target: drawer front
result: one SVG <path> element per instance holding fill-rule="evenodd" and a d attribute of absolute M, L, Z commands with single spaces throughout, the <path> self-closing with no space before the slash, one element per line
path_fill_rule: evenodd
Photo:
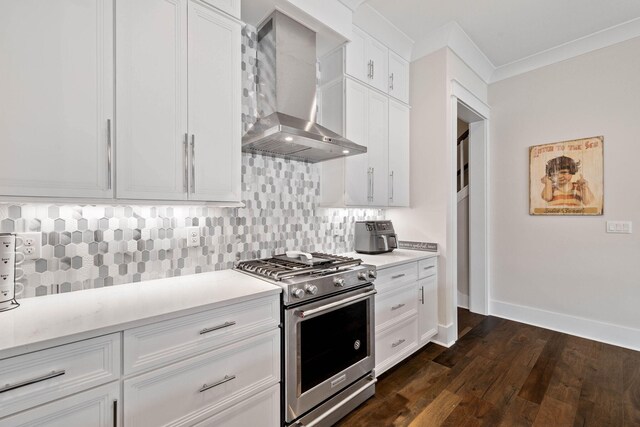
<path fill-rule="evenodd" d="M 280 389 L 279 385 L 275 385 L 268 389 L 202 422 L 195 425 L 194 427 L 245 427 L 249 426 L 276 427 L 280 426 L 280 409 L 279 405 Z"/>
<path fill-rule="evenodd" d="M 279 296 L 275 295 L 238 304 L 128 330 L 124 331 L 124 371 L 125 375 L 144 371 L 195 355 L 274 328 L 280 323 L 279 304 Z"/>
<path fill-rule="evenodd" d="M 437 273 L 437 262 L 438 258 L 435 257 L 430 258 L 418 261 L 418 266 L 419 278 L 424 278 L 432 276 Z"/>
<path fill-rule="evenodd" d="M 376 349 L 376 376 L 378 376 L 402 360 L 414 351 L 418 346 L 418 321 L 417 316 L 414 316 L 396 326 L 376 335 L 376 341 L 375 345 Z"/>
<path fill-rule="evenodd" d="M 111 427 L 121 424 L 113 418 L 118 416 L 116 403 L 119 399 L 120 388 L 119 383 L 115 382 L 111 384 L 106 385 L 49 403 L 38 407 L 0 420 L 0 427 L 32 427 L 36 426 L 59 427 L 89 426 L 94 427 Z"/>
<path fill-rule="evenodd" d="M 240 0 L 201 0 L 205 3 L 215 7 L 228 14 L 240 20 L 240 15 L 241 11 L 240 6 Z"/>
<path fill-rule="evenodd" d="M 207 419 L 256 393 L 280 382 L 280 332 L 278 328 L 269 332 L 187 360 L 124 381 L 124 400 L 127 402 L 124 409 L 124 424 L 129 427 L 138 426 L 189 426 Z"/>
<path fill-rule="evenodd" d="M 384 292 L 395 288 L 399 285 L 411 282 L 415 282 L 418 278 L 417 269 L 417 262 L 411 262 L 397 266 L 378 270 L 377 278 L 375 281 L 375 286 L 378 292 Z"/>
<path fill-rule="evenodd" d="M 4 416 L 112 381 L 120 378 L 120 334 L 117 333 L 14 357 L 0 361 L 0 417 Z"/>
<path fill-rule="evenodd" d="M 416 283 L 410 283 L 383 294 L 376 295 L 375 318 L 376 332 L 383 330 L 407 317 L 417 314 L 417 306 Z"/>

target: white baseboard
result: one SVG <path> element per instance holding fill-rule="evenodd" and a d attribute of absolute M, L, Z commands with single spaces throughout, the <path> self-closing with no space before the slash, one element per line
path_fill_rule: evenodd
<path fill-rule="evenodd" d="M 490 314 L 499 317 L 533 325 L 585 338 L 640 351 L 640 329 L 631 328 L 550 311 L 493 300 L 490 303 Z"/>
<path fill-rule="evenodd" d="M 469 295 L 464 294 L 459 291 L 457 293 L 457 305 L 462 308 L 469 309 Z"/>
<path fill-rule="evenodd" d="M 457 339 L 457 332 L 454 324 L 452 323 L 447 325 L 438 324 L 438 332 L 431 341 L 445 347 L 450 347 L 454 344 Z"/>

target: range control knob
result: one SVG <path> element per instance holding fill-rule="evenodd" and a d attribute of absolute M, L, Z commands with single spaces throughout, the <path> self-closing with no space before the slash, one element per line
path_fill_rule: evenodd
<path fill-rule="evenodd" d="M 335 278 L 333 282 L 336 287 L 344 287 L 345 285 L 345 280 L 342 278 Z"/>
<path fill-rule="evenodd" d="M 369 278 L 373 279 L 377 278 L 377 274 L 376 270 L 369 270 L 368 273 Z"/>
<path fill-rule="evenodd" d="M 312 295 L 316 295 L 318 293 L 318 289 L 317 286 L 309 284 L 305 285 L 305 290 L 308 294 Z"/>
<path fill-rule="evenodd" d="M 358 274 L 358 279 L 363 280 L 367 280 L 368 276 L 366 272 L 361 272 L 359 273 Z"/>
<path fill-rule="evenodd" d="M 299 289 L 294 289 L 292 292 L 293 297 L 299 299 L 304 297 L 305 295 L 305 293 L 303 289 L 301 289 L 297 288 Z"/>

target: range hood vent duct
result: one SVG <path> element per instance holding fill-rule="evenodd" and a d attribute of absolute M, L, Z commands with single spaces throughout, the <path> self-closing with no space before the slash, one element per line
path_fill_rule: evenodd
<path fill-rule="evenodd" d="M 365 153 L 367 149 L 316 123 L 317 104 L 316 99 L 316 33 L 278 11 L 274 12 L 258 30 L 258 80 L 259 84 L 257 92 L 258 120 L 242 139 L 242 150 L 248 152 L 253 152 L 315 163 L 321 161 L 358 154 Z"/>

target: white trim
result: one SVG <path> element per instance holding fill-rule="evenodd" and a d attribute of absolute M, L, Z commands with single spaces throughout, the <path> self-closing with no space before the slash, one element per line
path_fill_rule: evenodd
<path fill-rule="evenodd" d="M 433 32 L 428 36 L 420 40 L 415 42 L 411 61 L 415 61 L 434 52 L 443 48 L 448 47 L 481 78 L 484 82 L 488 83 L 495 70 L 494 65 L 455 21 L 451 21 Z"/>
<path fill-rule="evenodd" d="M 514 62 L 497 67 L 491 76 L 490 83 L 492 83 L 521 74 L 556 63 L 628 40 L 636 37 L 640 37 L 640 17 L 626 22 L 597 32 L 592 34 L 560 45 L 552 48 L 532 55 Z"/>
<path fill-rule="evenodd" d="M 469 187 L 467 184 L 463 189 L 458 192 L 457 193 L 457 199 L 458 203 L 469 196 Z"/>
<path fill-rule="evenodd" d="M 490 313 L 495 316 L 525 323 L 577 336 L 610 344 L 624 347 L 640 351 L 640 329 L 627 327 L 551 311 L 499 301 L 490 300 Z"/>
<path fill-rule="evenodd" d="M 431 341 L 432 342 L 445 347 L 451 347 L 456 342 L 457 338 L 457 334 L 456 325 L 452 323 L 447 325 L 438 324 L 438 332 Z"/>
<path fill-rule="evenodd" d="M 469 295 L 464 294 L 459 291 L 457 293 L 457 303 L 458 307 L 464 308 L 467 309 L 469 308 Z"/>
<path fill-rule="evenodd" d="M 451 94 L 468 107 L 484 119 L 488 119 L 490 115 L 490 107 L 460 83 L 460 82 L 452 78 L 451 85 Z M 457 111 L 456 112 L 456 121 L 457 119 Z M 456 145 L 457 143 L 457 135 L 456 137 Z M 457 103 L 455 108 L 457 109 Z M 456 125 L 457 127 L 457 120 Z"/>

